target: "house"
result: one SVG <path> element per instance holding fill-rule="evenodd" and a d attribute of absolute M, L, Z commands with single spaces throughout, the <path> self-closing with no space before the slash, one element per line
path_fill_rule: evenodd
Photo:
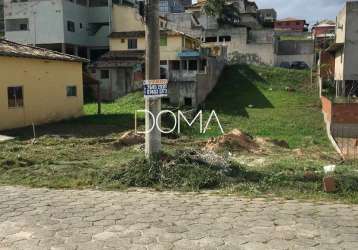
<path fill-rule="evenodd" d="M 145 27 L 143 22 L 136 9 L 128 6 L 113 5 L 113 21 L 112 32 L 110 36 L 110 52 L 104 55 L 98 60 L 90 65 L 90 71 L 93 76 L 101 82 L 101 97 L 107 100 L 113 100 L 129 92 L 142 87 L 142 80 L 144 79 L 145 61 Z M 208 52 L 200 47 L 200 40 L 181 32 L 166 28 L 166 19 L 160 18 L 161 27 L 160 54 L 160 58 L 161 78 L 169 80 L 168 90 L 169 94 L 168 101 L 174 104 L 183 105 L 195 106 L 203 101 L 203 90 L 197 88 L 201 86 L 205 89 L 204 92 L 212 89 L 208 87 L 213 81 L 215 83 L 225 63 L 216 61 L 216 57 L 222 56 L 213 56 Z M 200 85 L 206 80 L 207 87 Z M 120 25 L 126 20 L 126 26 Z"/>
<path fill-rule="evenodd" d="M 345 3 L 344 7 L 339 13 L 336 19 L 335 42 L 325 51 L 331 54 L 326 56 L 327 58 L 326 62 L 334 61 L 334 65 L 330 65 L 329 75 L 323 75 L 328 81 L 324 82 L 324 77 L 321 84 L 322 94 L 322 107 L 329 132 L 336 141 L 340 141 L 344 138 L 352 138 L 356 139 L 358 136 L 358 73 L 357 69 L 358 59 L 358 26 L 356 25 L 358 21 L 358 1 L 350 1 Z M 339 144 L 343 153 L 347 158 L 350 157 L 349 153 L 356 152 L 355 150 L 346 151 L 344 145 Z"/>
<path fill-rule="evenodd" d="M 344 8 L 342 9 L 337 17 L 336 32 L 336 36 L 335 43 L 330 46 L 327 50 L 335 56 L 335 69 L 334 80 L 336 81 L 337 89 L 337 96 L 350 97 L 355 95 L 358 96 L 358 74 L 357 70 L 358 58 L 358 28 L 356 24 L 358 21 L 358 2 L 347 2 Z"/>
<path fill-rule="evenodd" d="M 336 26 L 335 22 L 327 20 L 328 21 L 323 21 L 318 23 L 312 27 L 312 36 L 315 41 L 315 47 L 318 49 L 327 49 L 332 42 L 334 41 L 335 35 L 335 30 Z"/>
<path fill-rule="evenodd" d="M 159 3 L 160 10 L 160 14 L 164 16 L 165 15 L 168 13 L 177 13 L 184 12 L 185 5 L 184 7 L 185 2 L 184 4 L 182 1 L 183 0 L 160 0 Z M 189 3 L 185 3 L 187 4 Z"/>
<path fill-rule="evenodd" d="M 260 20 L 265 23 L 269 22 L 272 23 L 276 21 L 277 19 L 277 13 L 275 9 L 259 9 L 258 11 Z"/>
<path fill-rule="evenodd" d="M 108 51 L 109 47 L 108 35 L 110 34 L 110 25 L 111 19 L 110 14 L 109 1 L 105 0 L 36 0 L 28 1 L 18 0 L 8 1 L 5 7 L 5 36 L 7 40 L 49 49 L 86 58 L 94 59 Z M 133 4 L 135 0 L 122 0 L 123 4 Z"/>
<path fill-rule="evenodd" d="M 82 64 L 88 60 L 74 56 L 35 47 L 23 45 L 1 39 L 0 44 L 0 112 L 1 117 L 0 122 L 0 130 L 10 129 L 27 126 L 33 124 L 41 124 L 79 116 L 82 115 L 83 99 Z"/>
<path fill-rule="evenodd" d="M 274 29 L 278 31 L 284 31 L 303 32 L 308 31 L 308 28 L 309 24 L 307 24 L 305 20 L 294 18 L 289 17 L 284 19 L 278 20 L 274 23 Z"/>
<path fill-rule="evenodd" d="M 178 30 L 184 33 L 201 40 L 203 43 L 214 46 L 224 46 L 227 48 L 228 60 L 241 63 L 251 63 L 275 65 L 274 47 L 275 37 L 273 28 L 264 28 L 258 17 L 257 9 L 257 5 L 252 2 L 245 0 L 236 0 L 226 2 L 230 7 L 237 8 L 240 12 L 238 19 L 230 23 L 219 23 L 216 17 L 206 15 L 203 11 L 206 1 L 202 0 L 186 9 L 185 13 L 170 14 L 166 15 L 167 21 L 167 27 L 171 29 Z"/>

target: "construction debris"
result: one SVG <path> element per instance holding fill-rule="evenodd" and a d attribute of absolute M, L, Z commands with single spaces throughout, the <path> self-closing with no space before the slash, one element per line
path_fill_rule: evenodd
<path fill-rule="evenodd" d="M 264 153 L 270 151 L 270 149 L 274 147 L 287 148 L 289 147 L 288 143 L 284 141 L 280 140 L 275 140 L 259 137 L 255 138 L 243 132 L 238 129 L 235 129 L 222 136 L 215 138 L 211 138 L 206 144 L 204 148 L 205 150 L 212 151 L 228 150 L 232 152 L 239 151 L 245 151 L 251 153 Z"/>
<path fill-rule="evenodd" d="M 125 147 L 141 144 L 143 144 L 145 141 L 144 135 L 142 134 L 135 133 L 134 131 L 129 131 L 125 133 L 117 140 L 117 141 L 113 143 L 113 146 L 118 149 Z"/>

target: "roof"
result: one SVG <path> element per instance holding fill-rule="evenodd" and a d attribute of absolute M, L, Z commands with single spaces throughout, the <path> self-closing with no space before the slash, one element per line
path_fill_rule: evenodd
<path fill-rule="evenodd" d="M 50 60 L 64 61 L 79 62 L 88 62 L 88 60 L 84 58 L 79 57 L 58 52 L 42 48 L 31 46 L 21 44 L 2 39 L 0 39 L 0 56 L 20 57 L 27 58 L 43 59 Z"/>
<path fill-rule="evenodd" d="M 320 28 L 327 28 L 325 27 L 331 28 L 335 28 L 336 26 L 336 24 L 322 23 L 321 24 L 315 25 L 311 28 L 313 29 Z"/>
<path fill-rule="evenodd" d="M 291 21 L 306 21 L 303 19 L 301 19 L 290 17 L 286 18 L 282 19 L 276 21 L 278 22 L 282 22 Z"/>
<path fill-rule="evenodd" d="M 143 50 L 125 50 L 121 51 L 110 51 L 101 56 L 98 60 L 90 65 L 90 67 L 107 67 L 132 66 L 136 64 L 139 64 L 144 63 L 145 59 L 145 51 Z"/>
<path fill-rule="evenodd" d="M 336 43 L 332 44 L 329 48 L 326 49 L 327 52 L 333 52 L 337 51 L 342 48 L 344 47 L 344 43 Z"/>
<path fill-rule="evenodd" d="M 130 38 L 141 37 L 145 37 L 145 31 L 127 31 L 123 32 L 113 32 L 108 36 L 111 38 Z M 165 29 L 167 30 L 161 30 L 160 33 L 161 35 L 174 36 L 179 36 L 177 35 L 185 36 L 192 39 L 197 40 L 197 39 L 193 37 L 182 32 L 170 29 Z"/>

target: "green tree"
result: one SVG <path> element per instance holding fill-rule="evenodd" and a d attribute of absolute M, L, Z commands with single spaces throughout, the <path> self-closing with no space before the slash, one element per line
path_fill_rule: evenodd
<path fill-rule="evenodd" d="M 239 17 L 240 12 L 238 8 L 232 4 L 228 4 L 226 0 L 207 0 L 207 1 L 203 8 L 203 12 L 207 15 L 210 16 L 214 16 L 216 17 L 219 24 L 220 25 L 228 24 L 233 25 L 238 25 L 240 21 L 240 15 Z"/>

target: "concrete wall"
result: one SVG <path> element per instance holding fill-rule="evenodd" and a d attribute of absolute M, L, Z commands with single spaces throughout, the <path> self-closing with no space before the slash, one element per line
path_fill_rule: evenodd
<path fill-rule="evenodd" d="M 5 8 L 5 19 L 10 21 L 12 19 L 20 19 L 25 18 L 29 20 L 28 31 L 6 31 L 5 36 L 7 40 L 13 41 L 25 44 L 38 44 L 61 43 L 65 42 L 64 34 L 63 15 L 63 8 L 61 0 L 48 0 L 44 1 L 40 1 L 35 4 L 32 2 L 9 3 Z M 9 21 L 5 21 L 5 25 Z"/>
<path fill-rule="evenodd" d="M 15 128 L 30 125 L 34 122 L 35 124 L 39 124 L 57 121 L 62 119 L 80 116 L 82 114 L 83 100 L 83 92 L 82 63 L 74 62 L 55 61 L 35 59 L 0 56 L 0 73 L 1 77 L 0 86 L 0 130 Z M 8 103 L 7 88 L 13 86 L 23 86 L 24 107 L 19 108 L 9 108 Z M 67 97 L 66 86 L 77 86 L 77 97 Z"/>
<path fill-rule="evenodd" d="M 93 7 L 85 6 L 66 0 L 36 0 L 38 1 L 20 2 L 17 3 L 13 2 L 8 4 L 5 9 L 5 16 L 6 22 L 11 22 L 11 19 L 18 19 L 25 18 L 29 20 L 29 30 L 25 31 L 6 31 L 6 39 L 25 44 L 59 44 L 64 43 L 81 46 L 92 47 L 108 47 L 108 42 L 109 26 L 107 25 L 105 29 L 101 29 L 98 33 L 92 36 L 88 35 L 88 23 L 100 23 L 109 22 L 109 12 L 108 7 Z M 67 21 L 73 21 L 75 24 L 75 32 L 69 32 L 67 29 Z M 82 29 L 80 26 L 82 23 Z"/>
<path fill-rule="evenodd" d="M 357 68 L 358 60 L 358 8 L 358 2 L 357 1 L 353 2 L 346 2 L 347 5 L 346 30 L 344 50 L 344 80 L 358 80 L 358 72 Z"/>
<path fill-rule="evenodd" d="M 196 100 L 196 105 L 198 105 L 205 101 L 207 97 L 212 91 L 218 82 L 219 79 L 223 69 L 225 65 L 224 61 L 216 59 L 217 58 L 208 58 L 208 63 L 206 71 L 206 73 L 198 73 L 197 75 Z"/>
<path fill-rule="evenodd" d="M 302 61 L 306 63 L 311 68 L 314 64 L 314 45 L 313 40 L 286 40 L 284 41 L 277 41 L 275 50 L 276 56 L 275 60 L 276 60 L 275 64 L 278 66 L 283 62 L 287 62 L 291 63 L 295 61 Z"/>
<path fill-rule="evenodd" d="M 115 32 L 136 31 L 144 31 L 145 27 L 141 17 L 138 13 L 137 9 L 135 8 L 123 5 L 113 5 L 112 12 L 112 31 Z"/>
<path fill-rule="evenodd" d="M 283 62 L 287 62 L 291 63 L 297 61 L 301 61 L 305 62 L 311 69 L 313 65 L 314 67 L 314 58 L 313 54 L 304 54 L 300 55 L 277 55 L 276 58 L 276 66 L 278 66 Z"/>
<path fill-rule="evenodd" d="M 207 57 L 207 65 L 205 71 L 192 71 L 184 72 L 185 77 L 180 77 L 181 81 L 170 81 L 168 85 L 168 96 L 171 103 L 178 105 L 183 105 L 185 102 L 185 98 L 190 98 L 192 102 L 192 106 L 196 107 L 205 101 L 207 97 L 211 92 L 217 84 L 223 69 L 226 64 L 224 57 Z"/>

